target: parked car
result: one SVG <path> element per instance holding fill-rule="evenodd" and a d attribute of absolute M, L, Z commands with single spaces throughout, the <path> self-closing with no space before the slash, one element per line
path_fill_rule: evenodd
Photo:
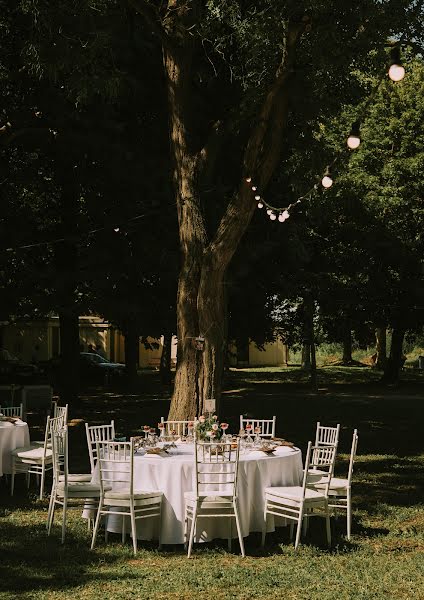
<path fill-rule="evenodd" d="M 103 380 L 107 378 L 109 379 L 124 376 L 125 365 L 121 363 L 115 363 L 108 360 L 97 353 L 87 352 L 80 352 L 80 370 L 81 378 L 92 379 L 99 379 Z"/>
<path fill-rule="evenodd" d="M 26 363 L 10 353 L 9 351 L 3 348 L 0 348 L 0 381 L 6 384 L 19 383 L 23 384 L 32 382 L 35 379 L 40 375 L 40 371 L 36 364 Z"/>

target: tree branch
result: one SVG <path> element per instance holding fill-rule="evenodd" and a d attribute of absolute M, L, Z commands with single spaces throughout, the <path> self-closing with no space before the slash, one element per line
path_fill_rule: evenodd
<path fill-rule="evenodd" d="M 139 14 L 143 16 L 147 24 L 155 35 L 158 36 L 162 43 L 168 45 L 171 43 L 171 39 L 163 26 L 159 11 L 147 0 L 127 0 L 130 6 Z"/>

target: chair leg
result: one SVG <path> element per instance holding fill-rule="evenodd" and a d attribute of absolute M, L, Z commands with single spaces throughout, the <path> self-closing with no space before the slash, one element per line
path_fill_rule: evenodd
<path fill-rule="evenodd" d="M 351 492 L 349 488 L 347 491 L 347 508 L 346 506 L 347 512 L 347 540 L 350 541 L 351 537 L 351 531 L 352 515 L 351 496 Z"/>
<path fill-rule="evenodd" d="M 325 506 L 326 514 L 326 528 L 327 540 L 328 546 L 331 546 L 331 533 L 330 514 L 329 512 L 328 501 Z"/>
<path fill-rule="evenodd" d="M 265 546 L 265 542 L 267 530 L 267 526 L 268 514 L 266 508 L 267 510 L 267 504 L 265 504 L 264 516 L 262 528 L 261 543 L 261 547 L 263 547 Z"/>
<path fill-rule="evenodd" d="M 65 494 L 63 501 L 63 505 L 62 510 L 63 508 L 62 521 L 62 544 L 64 543 L 65 539 L 66 527 L 67 507 L 67 497 Z"/>
<path fill-rule="evenodd" d="M 43 467 L 41 475 L 40 492 L 40 494 L 39 499 L 42 500 L 44 491 L 45 473 L 45 468 Z"/>
<path fill-rule="evenodd" d="M 161 536 L 162 528 L 162 500 L 160 501 L 159 510 L 159 522 L 158 541 L 158 549 L 161 550 L 162 548 Z"/>
<path fill-rule="evenodd" d="M 136 527 L 135 512 L 134 505 L 130 505 L 130 510 L 131 516 L 130 514 L 131 522 L 131 530 L 132 534 L 133 544 L 134 555 L 138 554 L 137 553 L 137 536 Z"/>
<path fill-rule="evenodd" d="M 48 535 L 50 535 L 52 526 L 54 521 L 55 507 L 56 507 L 55 496 L 53 498 L 53 502 L 48 523 Z"/>
<path fill-rule="evenodd" d="M 307 514 L 305 514 L 303 518 L 303 526 L 302 535 L 305 536 L 306 536 L 308 530 L 309 524 L 309 518 Z"/>
<path fill-rule="evenodd" d="M 234 510 L 237 529 L 240 547 L 241 553 L 243 557 L 245 557 L 245 553 L 243 537 L 242 536 L 240 524 L 238 511 L 236 503 L 234 503 Z"/>
<path fill-rule="evenodd" d="M 125 515 L 123 515 L 122 518 L 122 532 L 121 539 L 123 545 L 125 543 L 126 535 L 126 528 Z"/>
<path fill-rule="evenodd" d="M 50 524 L 50 520 L 54 502 L 55 496 L 55 485 L 53 484 L 50 496 L 48 512 L 46 529 L 47 528 L 48 530 L 49 535 L 51 527 Z"/>
<path fill-rule="evenodd" d="M 193 510 L 191 515 L 192 521 L 190 530 L 190 534 L 188 548 L 188 558 L 190 558 L 192 550 L 194 535 L 196 522 L 197 514 L 197 504 L 196 504 Z"/>
<path fill-rule="evenodd" d="M 303 506 L 301 506 L 299 510 L 299 515 L 298 519 L 296 535 L 295 544 L 295 549 L 297 549 L 298 545 L 299 545 L 302 527 L 303 515 Z"/>
<path fill-rule="evenodd" d="M 96 540 L 100 521 L 101 516 L 102 504 L 103 503 L 99 502 L 98 510 L 97 513 L 94 527 L 93 528 L 93 533 L 91 545 L 91 550 L 93 550 L 95 545 Z M 105 533 L 107 530 L 107 522 L 106 520 L 105 527 Z"/>
<path fill-rule="evenodd" d="M 187 550 L 188 544 L 188 539 L 187 535 L 188 531 L 188 515 L 187 506 L 185 506 L 184 528 L 184 549 Z"/>

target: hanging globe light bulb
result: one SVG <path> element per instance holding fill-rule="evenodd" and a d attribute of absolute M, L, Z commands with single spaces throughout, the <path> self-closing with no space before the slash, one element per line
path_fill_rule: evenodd
<path fill-rule="evenodd" d="M 285 220 L 285 216 L 284 218 L 283 213 L 279 213 L 278 219 L 280 222 L 284 222 Z"/>
<path fill-rule="evenodd" d="M 252 179 L 251 177 L 247 177 L 246 180 L 247 183 L 249 183 L 253 180 Z"/>
<path fill-rule="evenodd" d="M 289 210 L 284 210 L 282 214 L 282 215 L 284 218 L 284 220 L 287 220 L 290 216 L 289 212 L 287 211 Z"/>
<path fill-rule="evenodd" d="M 259 209 L 263 208 L 264 205 L 263 204 L 260 200 L 257 205 Z"/>
<path fill-rule="evenodd" d="M 327 167 L 327 168 L 321 181 L 322 184 L 324 188 L 328 189 L 329 188 L 333 185 L 333 180 L 331 177 L 330 167 Z"/>
<path fill-rule="evenodd" d="M 351 130 L 349 136 L 347 140 L 347 144 L 350 149 L 354 149 L 358 148 L 361 142 L 360 135 L 360 123 L 359 121 L 355 121 L 351 126 Z"/>
<path fill-rule="evenodd" d="M 256 186 L 252 186 L 251 188 L 254 192 L 255 190 L 256 192 L 257 188 Z"/>
<path fill-rule="evenodd" d="M 275 213 L 271 211 L 270 218 L 272 221 L 276 220 L 277 217 Z"/>
<path fill-rule="evenodd" d="M 272 211 L 272 209 L 267 209 L 267 214 L 270 215 L 271 215 Z"/>
<path fill-rule="evenodd" d="M 258 201 L 262 198 L 261 197 L 260 195 L 255 195 L 255 200 Z"/>
<path fill-rule="evenodd" d="M 405 70 L 402 64 L 400 56 L 400 46 L 396 46 L 390 50 L 390 65 L 389 69 L 388 74 L 391 80 L 395 82 L 401 81 L 405 75 Z"/>

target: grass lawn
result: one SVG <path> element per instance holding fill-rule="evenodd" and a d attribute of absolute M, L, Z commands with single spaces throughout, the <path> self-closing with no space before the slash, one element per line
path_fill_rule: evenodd
<path fill-rule="evenodd" d="M 64 547 L 60 543 L 59 525 L 55 526 L 52 537 L 46 537 L 47 500 L 37 501 L 34 487 L 27 495 L 23 481 L 18 481 L 15 498 L 11 499 L 4 481 L 0 481 L 0 598 L 45 599 L 166 599 L 211 600 L 263 598 L 274 599 L 424 599 L 424 491 L 423 377 L 405 371 L 405 382 L 398 388 L 381 388 L 373 371 L 362 368 L 327 367 L 319 370 L 319 393 L 311 393 L 303 374 L 297 369 L 246 369 L 227 374 L 222 413 L 235 430 L 240 412 L 258 416 L 277 416 L 277 433 L 293 441 L 304 450 L 308 439 L 312 439 L 317 419 L 326 424 L 342 423 L 337 471 L 345 474 L 353 427 L 359 430 L 358 456 L 354 474 L 354 516 L 352 541 L 346 542 L 343 517 L 333 524 L 333 548 L 326 549 L 324 526 L 320 519 L 312 520 L 310 531 L 297 552 L 291 547 L 285 527 L 267 536 L 267 546 L 264 552 L 259 548 L 259 534 L 251 534 L 246 541 L 247 559 L 238 556 L 237 543 L 232 554 L 227 553 L 225 541 L 196 546 L 193 559 L 187 560 L 182 547 L 165 547 L 160 553 L 154 543 L 140 542 L 138 556 L 134 558 L 129 539 L 125 547 L 112 533 L 106 546 L 100 538 L 95 552 L 89 550 L 90 536 L 78 510 L 69 512 L 67 539 Z M 154 424 L 168 411 L 169 390 L 160 387 L 156 373 L 146 373 L 140 379 L 140 392 L 133 394 L 115 391 L 89 390 L 76 406 L 71 407 L 70 448 L 73 471 L 89 467 L 82 420 L 98 424 L 114 418 L 120 435 L 132 435 L 144 424 Z M 33 437 L 41 437 L 41 422 L 34 414 L 29 420 Z"/>

